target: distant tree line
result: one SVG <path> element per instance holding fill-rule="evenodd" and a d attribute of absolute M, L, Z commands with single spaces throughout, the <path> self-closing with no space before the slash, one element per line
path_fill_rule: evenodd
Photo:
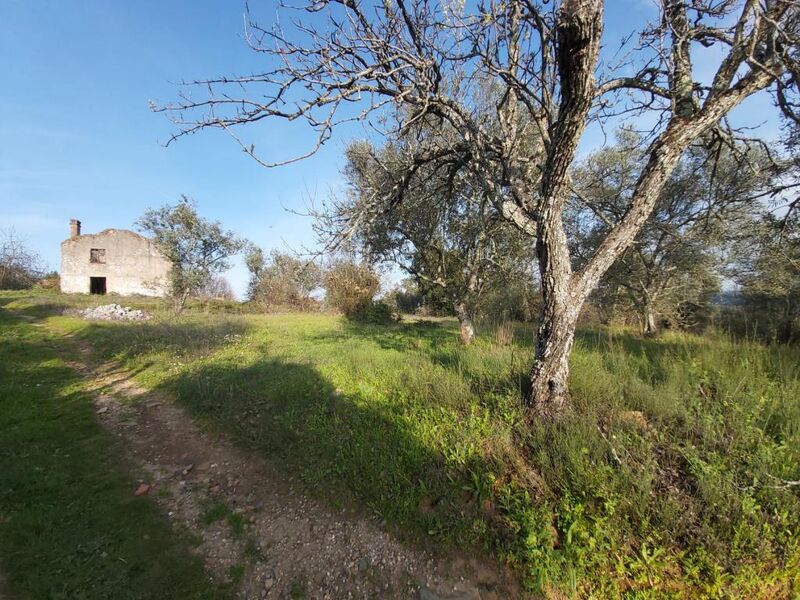
<path fill-rule="evenodd" d="M 384 302 L 375 300 L 381 288 L 381 278 L 371 264 L 351 257 L 339 256 L 331 258 L 322 266 L 313 260 L 300 258 L 290 253 L 273 250 L 267 257 L 261 248 L 250 243 L 245 252 L 245 262 L 250 275 L 248 286 L 247 300 L 261 311 L 313 311 L 329 308 L 338 310 L 351 319 L 374 322 L 387 322 L 393 319 L 392 308 Z"/>

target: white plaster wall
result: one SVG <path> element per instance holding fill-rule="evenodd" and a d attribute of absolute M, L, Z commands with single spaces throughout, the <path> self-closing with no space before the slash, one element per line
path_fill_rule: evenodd
<path fill-rule="evenodd" d="M 90 277 L 106 277 L 107 294 L 113 293 L 125 296 L 131 295 L 164 296 L 167 290 L 170 265 L 150 240 L 131 231 L 110 229 L 96 234 L 82 235 L 76 238 L 65 240 L 61 245 L 61 266 L 60 279 L 62 293 L 90 293 Z M 90 263 L 90 249 L 105 249 L 105 264 Z"/>

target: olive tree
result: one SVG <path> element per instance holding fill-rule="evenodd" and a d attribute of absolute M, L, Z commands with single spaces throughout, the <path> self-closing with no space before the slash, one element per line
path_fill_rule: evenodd
<path fill-rule="evenodd" d="M 786 108 L 786 123 L 784 143 L 786 151 L 786 169 L 771 188 L 770 202 L 737 237 L 735 242 L 734 261 L 731 272 L 735 281 L 739 284 L 746 314 L 752 326 L 763 335 L 780 343 L 800 340 L 800 230 L 800 116 L 797 104 L 788 105 L 789 100 L 784 97 L 780 101 Z"/>
<path fill-rule="evenodd" d="M 729 141 L 736 134 L 725 125 L 725 116 L 749 96 L 771 87 L 784 105 L 793 105 L 797 87 L 800 8 L 794 0 L 661 0 L 657 17 L 623 42 L 623 61 L 601 60 L 604 0 L 529 0 L 467 3 L 427 0 L 360 1 L 356 0 L 311 0 L 301 4 L 306 14 L 287 29 L 249 24 L 248 41 L 265 59 L 264 69 L 255 73 L 200 81 L 176 102 L 156 109 L 169 112 L 179 127 L 176 138 L 213 127 L 229 132 L 249 154 L 267 166 L 307 157 L 327 142 L 340 124 L 361 120 L 380 130 L 387 114 L 397 115 L 387 122 L 404 129 L 423 119 L 433 119 L 457 133 L 456 139 L 432 137 L 421 141 L 405 167 L 409 176 L 426 163 L 447 159 L 474 174 L 501 215 L 534 239 L 544 298 L 526 401 L 530 417 L 555 418 L 568 404 L 568 362 L 580 309 L 605 272 L 627 250 L 654 209 L 663 188 L 687 147 L 701 139 L 708 144 Z M 575 271 L 563 220 L 579 143 L 588 122 L 625 113 L 648 124 L 646 155 L 622 218 L 611 226 L 591 257 Z M 266 161 L 242 137 L 242 127 L 273 119 L 305 122 L 318 135 L 306 153 L 279 161 Z M 476 99 L 489 81 L 499 92 L 491 128 L 486 126 L 483 112 L 474 110 Z M 701 50 L 705 59 L 702 71 L 694 66 Z M 711 79 L 703 76 L 713 60 Z"/>
<path fill-rule="evenodd" d="M 181 314 L 188 298 L 203 288 L 216 275 L 230 268 L 228 259 L 243 249 L 245 241 L 230 231 L 225 231 L 219 222 L 212 222 L 198 215 L 195 202 L 184 195 L 176 205 L 168 204 L 156 209 L 148 209 L 136 223 L 139 229 L 152 237 L 153 241 L 171 265 L 169 277 L 169 290 L 176 314 Z"/>
<path fill-rule="evenodd" d="M 659 316 L 690 326 L 691 319 L 686 307 L 702 308 L 719 288 L 724 257 L 723 249 L 732 230 L 742 227 L 761 204 L 784 168 L 784 162 L 770 161 L 759 148 L 741 144 L 732 148 L 725 147 L 713 153 L 702 147 L 691 147 L 683 156 L 659 195 L 653 211 L 640 229 L 633 242 L 606 272 L 595 294 L 602 304 L 610 304 L 616 309 L 629 307 L 637 313 L 643 334 L 657 333 Z M 597 152 L 582 163 L 575 173 L 569 223 L 574 246 L 575 261 L 588 260 L 613 225 L 621 220 L 629 204 L 629 199 L 644 163 L 640 136 L 623 130 L 616 145 Z"/>
<path fill-rule="evenodd" d="M 496 210 L 480 184 L 466 172 L 445 163 L 422 165 L 405 185 L 398 185 L 405 173 L 406 156 L 413 141 L 401 136 L 378 149 L 366 141 L 353 143 L 348 147 L 345 174 L 349 187 L 346 197 L 333 203 L 326 213 L 319 215 L 318 229 L 329 247 L 341 238 L 358 245 L 363 254 L 373 261 L 395 263 L 415 279 L 421 290 L 446 302 L 459 320 L 461 343 L 470 344 L 475 336 L 474 322 L 483 292 L 489 287 L 502 285 L 504 279 L 517 271 L 521 263 L 530 264 L 533 247 Z M 386 192 L 392 189 L 402 192 L 402 199 Z"/>
<path fill-rule="evenodd" d="M 783 218 L 777 218 L 773 215 L 766 214 L 756 221 L 748 234 L 747 252 L 741 252 L 741 259 L 735 267 L 735 280 L 739 285 L 745 304 L 745 309 L 754 327 L 766 337 L 780 343 L 787 343 L 799 340 L 798 322 L 800 318 L 800 219 L 795 211 Z"/>

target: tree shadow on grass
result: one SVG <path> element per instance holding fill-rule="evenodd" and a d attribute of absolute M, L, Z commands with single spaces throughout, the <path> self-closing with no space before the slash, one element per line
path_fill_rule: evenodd
<path fill-rule="evenodd" d="M 376 344 L 382 349 L 402 352 L 418 349 L 425 345 L 433 346 L 457 340 L 456 330 L 451 322 L 427 321 L 405 322 L 376 325 L 355 322 L 343 318 L 341 328 L 306 334 L 305 339 L 313 342 L 329 344 L 335 344 L 354 339 L 367 340 Z"/>
<path fill-rule="evenodd" d="M 388 522 L 401 538 L 418 542 L 473 543 L 478 541 L 468 532 L 476 517 L 480 517 L 479 501 L 464 489 L 472 480 L 472 471 L 484 477 L 492 467 L 481 459 L 472 459 L 466 464 L 449 463 L 440 452 L 415 435 L 409 421 L 410 417 L 401 407 L 371 402 L 357 394 L 343 394 L 313 367 L 305 364 L 272 359 L 244 366 L 230 362 L 199 365 L 166 381 L 162 387 L 190 409 L 193 414 L 232 434 L 241 444 L 262 454 L 289 476 L 299 479 L 313 491 L 336 505 L 353 505 L 370 511 Z"/>
<path fill-rule="evenodd" d="M 242 319 L 228 318 L 214 321 L 186 320 L 172 321 L 118 322 L 91 321 L 76 333 L 79 338 L 91 343 L 93 348 L 104 358 L 114 358 L 125 361 L 136 359 L 145 355 L 164 353 L 184 358 L 195 358 L 208 355 L 226 346 L 237 343 L 241 338 L 253 329 L 253 325 Z"/>
<path fill-rule="evenodd" d="M 57 341 L 2 310 L 0 314 L 0 327 L 19 327 L 15 331 L 0 330 L 0 515 L 0 561 L 9 586 L 22 597 L 43 598 L 215 598 L 230 597 L 221 587 L 209 583 L 201 560 L 190 552 L 191 540 L 180 531 L 172 530 L 151 501 L 133 495 L 135 468 L 126 460 L 121 443 L 95 421 L 95 410 L 89 397 L 81 391 L 79 376 L 68 365 L 56 360 Z"/>

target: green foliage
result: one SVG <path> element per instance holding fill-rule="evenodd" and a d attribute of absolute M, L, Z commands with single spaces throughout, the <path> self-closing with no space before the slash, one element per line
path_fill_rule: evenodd
<path fill-rule="evenodd" d="M 232 511 L 226 503 L 220 501 L 216 501 L 206 506 L 200 516 L 200 523 L 207 526 L 219 521 L 225 521 L 228 525 L 235 536 L 242 537 L 245 532 L 245 520 L 241 515 Z"/>
<path fill-rule="evenodd" d="M 391 307 L 385 301 L 371 301 L 361 305 L 356 313 L 349 316 L 354 320 L 368 324 L 373 324 L 377 325 L 390 323 L 395 320 L 395 316 Z"/>
<path fill-rule="evenodd" d="M 391 307 L 399 313 L 412 314 L 416 312 L 423 306 L 424 298 L 421 292 L 413 279 L 406 279 L 399 285 L 389 291 L 383 298 Z"/>
<path fill-rule="evenodd" d="M 480 303 L 481 293 L 493 286 L 501 287 L 506 282 L 524 277 L 533 261 L 533 245 L 529 237 L 522 234 L 499 214 L 496 206 L 500 199 L 492 198 L 478 176 L 468 169 L 452 168 L 451 164 L 423 161 L 410 172 L 406 172 L 408 159 L 421 139 L 436 139 L 438 144 L 452 140 L 455 132 L 439 121 L 432 122 L 423 119 L 407 130 L 399 132 L 381 147 L 374 147 L 369 141 L 355 141 L 346 150 L 347 164 L 343 172 L 348 184 L 348 197 L 333 205 L 329 213 L 321 216 L 318 228 L 334 239 L 346 239 L 373 262 L 395 264 L 412 277 L 428 308 L 436 312 L 451 314 L 456 310 L 473 317 Z"/>
<path fill-rule="evenodd" d="M 188 297 L 196 292 L 209 282 L 214 274 L 221 273 L 229 268 L 228 259 L 239 252 L 244 248 L 245 242 L 230 231 L 224 231 L 220 223 L 208 221 L 198 215 L 195 202 L 184 195 L 176 205 L 166 205 L 157 209 L 149 209 L 137 222 L 137 226 L 152 237 L 156 245 L 171 264 L 170 279 L 170 292 L 175 304 L 176 312 L 181 313 Z"/>
<path fill-rule="evenodd" d="M 96 423 L 91 400 L 82 392 L 79 377 L 55 355 L 54 346 L 65 342 L 34 326 L 12 318 L 7 311 L 0 309 L 0 570 L 14 598 L 154 598 L 219 598 L 228 596 L 210 581 L 200 560 L 190 552 L 190 541 L 181 533 L 170 529 L 151 500 L 133 496 L 136 484 L 119 443 Z M 13 297 L 1 296 L 0 304 L 8 303 Z"/>
<path fill-rule="evenodd" d="M 557 423 L 527 425 L 519 399 L 520 383 L 527 373 L 533 340 L 532 325 L 518 326 L 507 346 L 481 336 L 468 348 L 457 343 L 452 320 L 375 327 L 325 315 L 189 316 L 174 324 L 88 323 L 58 315 L 51 322 L 91 341 L 102 357 L 114 357 L 136 372 L 141 384 L 161 388 L 254 451 L 262 452 L 318 494 L 340 505 L 353 503 L 383 518 L 397 534 L 456 548 L 471 544 L 487 547 L 507 561 L 534 591 L 589 598 L 792 598 L 800 584 L 800 489 L 787 483 L 800 479 L 800 357 L 791 349 L 667 332 L 658 339 L 643 338 L 621 329 L 580 330 L 572 357 L 571 386 L 575 408 Z"/>
<path fill-rule="evenodd" d="M 760 221 L 753 223 L 746 241 L 747 250 L 740 252 L 740 260 L 734 270 L 744 301 L 743 308 L 751 329 L 761 338 L 786 343 L 800 340 L 800 216 L 796 211 L 779 220 L 772 215 L 765 215 Z"/>
<path fill-rule="evenodd" d="M 753 198 L 773 184 L 775 172 L 761 152 L 741 144 L 734 151 L 726 150 L 711 156 L 705 149 L 693 148 L 685 153 L 661 192 L 652 213 L 636 236 L 635 243 L 622 254 L 604 276 L 602 283 L 594 295 L 596 304 L 603 308 L 607 319 L 636 324 L 646 333 L 655 333 L 663 324 L 699 332 L 710 323 L 711 299 L 720 288 L 721 253 L 732 232 L 746 225 L 747 217 L 753 210 Z M 582 264 L 612 228 L 625 215 L 646 155 L 639 135 L 623 130 L 618 135 L 617 145 L 599 151 L 585 160 L 575 175 L 578 191 L 572 200 L 568 219 L 572 241 Z"/>

